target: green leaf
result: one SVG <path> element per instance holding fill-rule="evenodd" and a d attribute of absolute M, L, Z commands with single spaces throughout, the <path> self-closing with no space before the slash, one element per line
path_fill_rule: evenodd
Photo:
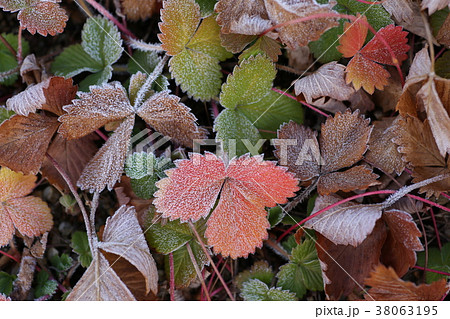
<path fill-rule="evenodd" d="M 74 252 L 78 254 L 79 256 L 79 260 L 81 264 L 84 268 L 86 268 L 91 264 L 92 260 L 92 256 L 89 245 L 87 234 L 86 232 L 78 231 L 73 233 L 72 237 L 71 246 L 73 248 Z"/>
<path fill-rule="evenodd" d="M 300 124 L 303 122 L 303 109 L 300 103 L 288 97 L 271 90 L 260 100 L 250 104 L 238 106 L 236 110 L 245 115 L 248 120 L 259 130 L 270 131 L 275 132 L 273 133 L 261 132 L 260 134 L 265 138 L 275 138 L 276 132 L 283 123 L 286 123 L 292 120 Z"/>
<path fill-rule="evenodd" d="M 217 0 L 196 0 L 197 3 L 200 7 L 200 12 L 202 17 L 206 17 L 214 13 L 214 7 L 217 2 Z"/>
<path fill-rule="evenodd" d="M 51 67 L 53 73 L 58 76 L 63 76 L 69 78 L 79 74 L 86 71 L 94 73 L 99 72 L 103 69 L 103 65 L 93 59 L 84 51 L 83 47 L 79 44 L 75 44 L 68 47 L 64 49 L 64 50 L 60 55 L 56 57 L 54 62 Z"/>
<path fill-rule="evenodd" d="M 112 76 L 112 67 L 107 65 L 104 69 L 99 72 L 88 75 L 85 79 L 80 82 L 79 86 L 79 90 L 84 92 L 88 92 L 91 85 L 100 85 L 103 83 L 107 82 Z"/>
<path fill-rule="evenodd" d="M 236 285 L 241 291 L 243 283 L 251 279 L 257 279 L 266 284 L 270 285 L 274 277 L 273 271 L 266 261 L 258 261 L 252 266 L 250 270 L 243 271 L 236 277 L 235 282 Z"/>
<path fill-rule="evenodd" d="M 278 60 L 278 55 L 282 54 L 280 44 L 276 41 L 266 36 L 262 37 L 258 37 L 254 43 L 242 52 L 239 56 L 239 63 L 253 56 L 256 56 L 260 54 L 267 55 L 271 60 L 275 62 Z"/>
<path fill-rule="evenodd" d="M 243 284 L 241 294 L 242 298 L 246 301 L 293 301 L 297 300 L 294 293 L 284 290 L 284 291 L 279 288 L 270 288 L 263 282 L 257 279 L 251 279 Z"/>
<path fill-rule="evenodd" d="M 297 241 L 296 243 L 295 237 L 296 236 L 292 235 L 285 240 L 281 243 L 282 247 L 285 249 L 288 254 L 291 254 L 293 249 L 298 246 Z"/>
<path fill-rule="evenodd" d="M 350 13 L 354 15 L 358 13 L 366 16 L 369 24 L 376 30 L 378 30 L 390 24 L 392 24 L 395 22 L 390 18 L 390 14 L 385 10 L 383 6 L 379 5 L 373 5 L 360 2 L 353 0 L 337 0 L 338 5 L 333 8 L 339 12 L 344 13 Z M 370 33 L 368 39 L 370 39 L 374 36 Z M 346 12 L 341 9 L 343 7 L 348 11 Z"/>
<path fill-rule="evenodd" d="M 272 228 L 281 222 L 285 215 L 285 214 L 282 208 L 278 206 L 276 206 L 274 207 L 269 209 L 268 214 L 268 219 L 270 224 Z"/>
<path fill-rule="evenodd" d="M 140 152 L 136 152 L 127 157 L 125 165 L 125 172 L 127 176 L 133 179 L 140 179 L 147 176 L 153 176 L 157 168 L 157 160 L 156 156 L 152 153 Z"/>
<path fill-rule="evenodd" d="M 9 295 L 11 294 L 13 287 L 13 283 L 16 278 L 16 276 L 8 274 L 9 273 L 4 272 L 0 272 L 0 294 Z"/>
<path fill-rule="evenodd" d="M 173 252 L 174 266 L 174 274 L 175 284 L 177 288 L 187 287 L 197 276 L 196 272 L 187 248 L 184 244 L 180 249 L 178 249 Z M 189 244 L 196 261 L 199 269 L 202 270 L 204 266 L 208 264 L 208 258 L 204 253 L 199 243 L 194 240 L 190 240 Z M 165 258 L 165 269 L 166 275 L 169 279 L 170 273 L 170 267 L 169 258 L 168 254 Z"/>
<path fill-rule="evenodd" d="M 448 273 L 450 273 L 450 243 L 446 243 L 440 252 L 438 248 L 433 247 L 428 250 L 428 261 L 427 268 Z M 431 272 L 426 271 L 426 282 L 429 284 L 440 279 L 445 278 L 446 280 L 450 279 L 450 276 L 447 276 Z M 417 265 L 425 268 L 425 252 L 419 252 L 417 256 Z"/>
<path fill-rule="evenodd" d="M 73 261 L 71 257 L 68 255 L 63 253 L 61 256 L 57 255 L 52 256 L 50 259 L 51 264 L 59 271 L 65 271 L 69 269 L 72 265 Z"/>
<path fill-rule="evenodd" d="M 49 280 L 49 274 L 45 271 L 40 271 L 37 276 L 36 281 L 36 285 L 34 293 L 35 297 L 35 298 L 39 298 L 43 296 L 49 295 L 51 296 L 55 293 L 58 286 L 57 282 L 54 280 Z"/>
<path fill-rule="evenodd" d="M 272 87 L 272 83 L 276 75 L 276 69 L 270 59 L 264 55 L 259 55 L 243 61 L 240 65 L 235 67 L 232 74 L 228 76 L 226 83 L 222 87 L 222 91 L 220 95 L 220 102 L 225 108 L 234 109 L 240 106 L 254 103 L 262 99 Z"/>
<path fill-rule="evenodd" d="M 5 108 L 0 106 L 0 124 L 4 121 L 8 119 L 15 114 L 13 111 L 10 111 Z"/>
<path fill-rule="evenodd" d="M 131 184 L 133 191 L 136 195 L 137 196 L 142 199 L 151 199 L 156 191 L 158 190 L 158 188 L 155 183 L 159 181 L 158 177 L 154 176 L 146 176 L 140 179 L 131 179 Z"/>
<path fill-rule="evenodd" d="M 343 26 L 345 21 L 341 18 L 339 26 L 331 28 L 323 33 L 319 40 L 310 42 L 308 45 L 315 58 L 319 60 L 322 63 L 327 63 L 333 61 L 338 61 L 343 55 L 336 49 L 339 44 L 338 37 L 342 34 L 344 30 Z"/>
<path fill-rule="evenodd" d="M 121 35 L 117 28 L 112 22 L 105 18 L 99 17 L 88 18 L 83 28 L 82 35 L 82 44 L 84 51 L 88 54 L 95 60 L 100 63 L 105 67 L 114 63 L 119 59 L 123 51 Z"/>
<path fill-rule="evenodd" d="M 447 7 L 443 9 L 438 11 L 437 11 L 430 16 L 430 25 L 432 29 L 433 35 L 436 36 L 444 23 L 447 17 L 450 13 L 450 9 Z"/>
<path fill-rule="evenodd" d="M 15 69 L 18 65 L 16 57 L 12 54 L 4 44 L 0 40 L 0 73 L 6 72 Z M 18 47 L 18 39 L 17 35 L 11 34 L 2 33 L 2 35 L 5 39 L 11 46 L 13 48 L 17 51 Z M 18 72 L 16 72 L 7 77 L 2 80 L 0 80 L 0 84 L 3 85 L 8 86 L 13 84 L 17 81 L 18 77 Z M 22 44 L 23 56 L 28 55 L 29 51 L 29 46 L 28 41 L 22 40 Z"/>
<path fill-rule="evenodd" d="M 322 274 L 314 242 L 308 239 L 293 249 L 289 263 L 281 267 L 277 275 L 278 281 L 277 286 L 294 292 L 298 298 L 302 298 L 307 290 L 319 291 L 323 289 Z"/>
<path fill-rule="evenodd" d="M 241 113 L 231 109 L 224 109 L 215 120 L 213 129 L 216 133 L 216 139 L 221 140 L 223 149 L 229 156 L 231 158 L 235 156 L 239 156 L 249 152 L 248 147 L 243 143 L 251 143 L 251 145 L 255 145 L 262 138 L 257 128 Z"/>
<path fill-rule="evenodd" d="M 444 78 L 449 79 L 450 79 L 450 51 L 446 51 L 441 57 L 436 60 L 435 64 L 435 68 L 436 74 Z"/>
<path fill-rule="evenodd" d="M 141 72 L 145 74 L 150 74 L 158 64 L 161 61 L 156 52 L 151 51 L 143 52 L 145 51 L 136 50 L 133 54 L 129 61 L 128 66 L 128 70 L 130 74 L 134 74 L 138 72 Z"/>
<path fill-rule="evenodd" d="M 76 204 L 77 203 L 75 199 L 72 195 L 66 194 L 65 194 L 59 198 L 59 202 L 62 206 L 68 210 L 72 210 Z"/>

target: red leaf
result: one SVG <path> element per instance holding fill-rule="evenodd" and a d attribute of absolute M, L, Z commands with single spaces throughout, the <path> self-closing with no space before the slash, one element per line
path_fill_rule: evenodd
<path fill-rule="evenodd" d="M 354 56 L 363 46 L 367 35 L 368 29 L 367 20 L 366 16 L 357 15 L 358 20 L 352 23 L 346 22 L 344 25 L 344 32 L 339 39 L 340 44 L 337 48 L 343 55 L 343 57 L 349 58 Z"/>
<path fill-rule="evenodd" d="M 204 156 L 194 153 L 189 160 L 183 160 L 176 162 L 177 168 L 166 171 L 168 177 L 157 183 L 159 189 L 155 194 L 154 204 L 158 212 L 172 220 L 179 218 L 184 222 L 189 220 L 194 221 L 209 214 L 220 194 L 218 205 L 213 211 L 207 223 L 207 228 L 205 235 L 208 239 L 208 244 L 213 246 L 215 252 L 232 258 L 247 257 L 249 253 L 253 253 L 256 247 L 261 247 L 263 239 L 267 238 L 267 229 L 269 224 L 266 218 L 267 213 L 263 207 L 273 207 L 278 203 L 285 203 L 288 197 L 294 196 L 294 192 L 298 190 L 297 181 L 285 168 L 275 166 L 275 162 L 263 161 L 262 156 L 251 157 L 247 155 L 232 159 L 227 165 L 215 155 L 207 152 Z"/>

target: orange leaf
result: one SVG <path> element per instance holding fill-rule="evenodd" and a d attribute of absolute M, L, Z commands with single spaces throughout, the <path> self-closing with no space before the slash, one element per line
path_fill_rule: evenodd
<path fill-rule="evenodd" d="M 6 245 L 13 236 L 15 227 L 21 234 L 31 237 L 41 235 L 51 229 L 53 225 L 52 216 L 49 208 L 46 203 L 39 198 L 30 196 L 24 197 L 30 193 L 35 186 L 36 177 L 31 175 L 24 175 L 21 173 L 17 173 L 3 166 L 0 171 L 0 246 Z"/>
<path fill-rule="evenodd" d="M 343 57 L 349 58 L 354 56 L 363 46 L 367 35 L 368 29 L 367 20 L 366 16 L 362 16 L 358 14 L 356 17 L 360 19 L 351 23 L 347 21 L 344 25 L 344 32 L 339 39 L 340 44 L 337 48 L 343 55 Z"/>
<path fill-rule="evenodd" d="M 449 288 L 445 279 L 434 282 L 430 285 L 424 284 L 418 285 L 418 286 L 411 282 L 404 281 L 400 279 L 393 268 L 387 268 L 380 263 L 371 274 L 370 277 L 365 280 L 365 284 L 372 287 L 365 296 L 365 299 L 369 300 L 386 301 L 439 301 L 448 292 Z"/>
<path fill-rule="evenodd" d="M 251 157 L 247 155 L 233 159 L 226 165 L 223 160 L 211 153 L 203 155 L 192 153 L 190 159 L 176 162 L 177 168 L 166 171 L 168 177 L 158 182 L 159 189 L 155 194 L 154 204 L 158 212 L 172 220 L 179 218 L 184 222 L 189 220 L 194 221 L 209 214 L 220 194 L 219 202 L 208 220 L 205 235 L 208 239 L 208 244 L 213 246 L 215 252 L 232 258 L 245 257 L 254 252 L 256 247 L 261 247 L 263 239 L 267 238 L 267 229 L 269 224 L 266 218 L 267 213 L 264 207 L 271 207 L 279 203 L 285 203 L 288 197 L 294 196 L 294 192 L 298 190 L 296 179 L 282 167 L 277 167 L 274 162 L 264 161 L 262 156 Z"/>
<path fill-rule="evenodd" d="M 353 83 L 354 88 L 358 91 L 361 87 L 370 94 L 374 94 L 375 88 L 382 90 L 387 84 L 390 76 L 389 72 L 380 65 L 374 62 L 363 57 L 361 54 L 357 53 L 348 64 L 346 70 L 346 83 Z"/>

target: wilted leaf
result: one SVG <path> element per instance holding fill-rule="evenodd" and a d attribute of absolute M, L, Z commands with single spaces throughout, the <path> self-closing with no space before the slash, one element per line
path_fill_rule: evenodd
<path fill-rule="evenodd" d="M 423 247 L 419 239 L 421 237 L 421 233 L 417 227 L 411 215 L 406 212 L 398 210 L 390 210 L 383 213 L 383 219 L 386 223 L 388 227 L 388 231 L 387 238 L 382 250 L 381 262 L 385 265 L 394 268 L 399 277 L 403 276 L 407 272 L 409 268 L 414 266 L 417 260 L 416 251 L 422 251 Z"/>
<path fill-rule="evenodd" d="M 313 240 L 308 239 L 296 247 L 292 250 L 289 263 L 280 267 L 280 270 L 277 275 L 278 280 L 277 285 L 283 289 L 288 290 L 295 293 L 298 298 L 302 298 L 307 290 L 316 291 L 323 290 L 322 273 L 318 258 L 317 257 L 317 252 Z"/>
<path fill-rule="evenodd" d="M 399 175 L 403 172 L 405 165 L 397 149 L 397 145 L 392 141 L 397 135 L 397 126 L 395 125 L 396 121 L 394 118 L 385 118 L 381 121 L 374 121 L 374 128 L 370 137 L 369 144 L 369 149 L 365 155 L 367 161 L 384 172 L 390 174 L 394 172 Z"/>
<path fill-rule="evenodd" d="M 344 74 L 345 66 L 341 65 L 336 62 L 331 62 L 322 66 L 314 73 L 298 80 L 295 83 L 295 91 L 296 95 L 303 94 L 307 103 L 312 103 L 314 99 L 325 96 L 341 101 L 348 100 L 356 92 L 353 88 L 345 83 Z"/>
<path fill-rule="evenodd" d="M 363 290 L 363 281 L 369 274 L 374 266 L 378 264 L 382 247 L 386 237 L 386 230 L 382 221 L 378 221 L 373 231 L 359 246 L 355 247 L 348 245 L 335 245 L 319 233 L 316 232 L 317 236 L 316 247 L 322 270 L 322 274 L 325 287 L 325 292 L 328 298 L 332 300 L 338 300 L 342 297 L 347 296 L 356 289 L 359 291 Z"/>
<path fill-rule="evenodd" d="M 250 279 L 242 284 L 241 295 L 245 301 L 293 301 L 297 300 L 294 293 L 287 290 L 281 290 L 281 288 L 270 288 L 263 282 L 258 279 Z"/>
<path fill-rule="evenodd" d="M 220 192 L 219 202 L 208 220 L 205 235 L 208 239 L 208 244 L 214 247 L 215 252 L 234 258 L 246 256 L 254 251 L 256 247 L 261 247 L 263 239 L 267 238 L 267 229 L 269 225 L 266 217 L 267 213 L 264 207 L 271 207 L 279 203 L 283 203 L 297 191 L 297 181 L 282 168 L 276 167 L 274 162 L 263 161 L 262 156 L 251 157 L 247 155 L 232 159 L 228 165 L 211 153 L 207 153 L 203 156 L 199 154 L 193 153 L 190 159 L 176 162 L 177 168 L 165 172 L 169 176 L 157 183 L 159 189 L 155 196 L 154 204 L 163 217 L 168 217 L 172 220 L 179 218 L 184 222 L 189 220 L 194 221 L 209 214 L 215 203 Z"/>
<path fill-rule="evenodd" d="M 270 19 L 273 23 L 278 24 L 299 18 L 305 17 L 316 14 L 325 13 L 332 13 L 331 8 L 334 4 L 320 4 L 313 0 L 300 1 L 295 2 L 284 0 L 264 0 L 268 15 Z M 311 41 L 319 39 L 322 33 L 328 29 L 337 25 L 337 18 L 316 18 L 316 19 L 289 25 L 278 28 L 279 36 L 282 42 L 292 49 L 306 45 Z"/>
<path fill-rule="evenodd" d="M 24 175 L 21 173 L 16 173 L 5 167 L 1 167 L 0 172 L 0 246 L 5 246 L 12 238 L 16 229 L 23 235 L 30 237 L 42 235 L 44 233 L 50 231 L 53 226 L 52 216 L 49 208 L 47 204 L 37 197 L 27 195 L 31 193 L 35 186 L 36 177 L 31 175 Z"/>
<path fill-rule="evenodd" d="M 385 301 L 439 301 L 448 291 L 450 287 L 449 287 L 444 279 L 437 281 L 430 285 L 425 284 L 415 285 L 414 283 L 401 280 L 394 270 L 393 268 L 387 268 L 380 263 L 365 281 L 365 284 L 371 286 L 364 298 L 368 300 Z"/>
<path fill-rule="evenodd" d="M 302 182 L 318 177 L 318 194 L 325 195 L 339 190 L 348 191 L 366 188 L 377 183 L 378 175 L 372 173 L 370 169 L 364 166 L 355 166 L 345 171 L 339 170 L 353 165 L 360 160 L 367 149 L 367 144 L 372 128 L 367 120 L 360 116 L 358 111 L 352 113 L 348 111 L 343 114 L 337 112 L 334 118 L 329 118 L 322 126 L 322 132 L 319 143 L 312 129 L 303 127 L 293 122 L 283 125 L 278 132 L 278 137 L 281 141 L 285 140 L 291 140 L 288 144 L 284 145 L 280 142 L 275 145 L 275 153 L 282 165 L 287 165 L 290 171 L 295 173 Z"/>
<path fill-rule="evenodd" d="M 43 89 L 49 85 L 50 79 L 37 84 L 30 86 L 24 91 L 18 94 L 7 100 L 6 104 L 9 110 L 11 110 L 20 115 L 27 116 L 29 113 L 34 112 L 42 107 L 46 100 Z"/>

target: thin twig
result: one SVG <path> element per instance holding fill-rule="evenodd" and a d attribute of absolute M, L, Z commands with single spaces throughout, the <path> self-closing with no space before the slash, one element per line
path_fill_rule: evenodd
<path fill-rule="evenodd" d="M 0 34 L 0 40 L 5 46 L 12 54 L 15 57 L 17 57 L 17 53 L 15 49 L 11 46 L 5 38 Z"/>
<path fill-rule="evenodd" d="M 192 250 L 188 241 L 186 244 L 186 247 L 192 263 L 196 272 L 197 276 L 198 277 L 205 292 L 207 300 L 210 301 L 211 301 L 204 279 L 201 272 L 199 268 L 196 260 Z"/>

